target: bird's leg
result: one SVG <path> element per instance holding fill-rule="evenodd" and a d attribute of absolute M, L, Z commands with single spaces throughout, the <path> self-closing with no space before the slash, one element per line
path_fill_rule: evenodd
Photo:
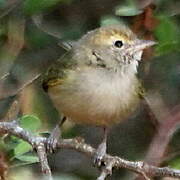
<path fill-rule="evenodd" d="M 66 118 L 67 117 L 63 116 L 60 121 L 53 130 L 48 138 L 46 143 L 46 147 L 48 152 L 52 153 L 56 150 L 57 142 L 60 140 L 61 136 L 61 131 L 60 129 L 63 123 L 65 122 Z"/>
<path fill-rule="evenodd" d="M 104 156 L 106 153 L 107 146 L 107 142 L 108 128 L 106 127 L 104 127 L 103 132 L 103 138 L 102 142 L 101 142 L 96 150 L 94 157 L 94 164 L 98 166 L 99 167 L 101 166 L 102 162 L 102 160 Z"/>

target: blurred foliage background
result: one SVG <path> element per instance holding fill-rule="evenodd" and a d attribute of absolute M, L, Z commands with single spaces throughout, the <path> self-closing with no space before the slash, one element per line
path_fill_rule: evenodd
<path fill-rule="evenodd" d="M 174 168 L 180 168 L 180 145 L 179 141 L 180 135 L 178 128 L 179 121 L 180 81 L 180 0 L 77 0 L 0 0 L 0 95 L 0 114 L 1 120 L 6 115 L 8 107 L 14 99 L 13 95 L 18 92 L 36 76 L 46 71 L 48 67 L 62 55 L 66 51 L 59 45 L 61 41 L 75 41 L 88 31 L 107 24 L 124 23 L 128 25 L 140 38 L 156 40 L 158 44 L 155 48 L 146 50 L 142 61 L 139 68 L 139 76 L 147 92 L 146 99 L 150 108 L 142 103 L 133 116 L 122 124 L 112 128 L 109 136 L 108 145 L 108 153 L 122 157 L 131 160 L 144 160 L 155 165 L 163 165 L 170 166 Z M 20 106 L 20 122 L 23 127 L 36 133 L 48 134 L 53 128 L 58 121 L 59 116 L 47 95 L 43 90 L 41 86 L 41 80 L 37 80 L 23 89 L 18 98 Z M 21 140 L 14 137 L 7 137 L 2 139 L 0 145 L 1 149 L 0 156 L 0 174 L 2 179 L 6 176 L 8 180 L 35 179 L 40 179 L 40 169 L 37 162 L 38 158 L 31 152 L 31 147 Z M 77 152 L 66 150 L 61 150 L 49 157 L 50 166 L 56 179 L 61 180 L 89 180 L 96 179 L 99 172 L 96 168 L 92 166 L 92 160 Z M 70 137 L 81 136 L 85 138 L 87 143 L 91 143 L 95 148 L 100 141 L 102 132 L 96 127 L 90 127 L 72 124 L 71 122 L 66 122 L 63 127 L 63 137 L 67 138 Z M 135 179 L 134 174 L 126 170 L 115 170 L 111 179 L 113 180 L 120 179 L 124 180 Z"/>

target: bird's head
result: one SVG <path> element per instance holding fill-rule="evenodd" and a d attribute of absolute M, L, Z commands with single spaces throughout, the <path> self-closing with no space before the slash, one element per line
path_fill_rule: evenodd
<path fill-rule="evenodd" d="M 94 65 L 101 66 L 105 68 L 115 69 L 134 66 L 135 70 L 138 63 L 141 59 L 143 50 L 144 49 L 153 45 L 156 44 L 154 41 L 148 40 L 142 40 L 138 39 L 136 35 L 127 27 L 123 25 L 109 25 L 111 26 L 107 26 L 99 28 L 89 32 L 78 41 L 78 43 L 84 52 L 84 53 L 88 55 L 88 59 L 92 60 L 92 64 Z"/>

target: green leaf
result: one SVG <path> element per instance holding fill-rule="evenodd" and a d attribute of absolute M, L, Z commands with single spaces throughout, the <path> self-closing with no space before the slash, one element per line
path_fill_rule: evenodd
<path fill-rule="evenodd" d="M 21 141 L 14 149 L 14 155 L 13 159 L 18 157 L 19 156 L 24 154 L 30 151 L 31 149 L 32 151 L 32 146 L 26 142 L 21 140 Z"/>
<path fill-rule="evenodd" d="M 159 21 L 159 24 L 155 30 L 155 34 L 160 42 L 168 42 L 176 40 L 178 33 L 178 27 L 177 27 L 175 22 L 174 22 L 173 18 L 171 18 L 167 16 L 160 16 L 158 17 L 157 17 Z"/>
<path fill-rule="evenodd" d="M 0 8 L 3 8 L 5 6 L 6 2 L 5 0 L 0 0 Z"/>
<path fill-rule="evenodd" d="M 115 12 L 116 15 L 119 16 L 134 16 L 142 13 L 143 11 L 139 9 L 135 6 L 131 6 L 133 5 L 129 6 L 120 6 L 116 7 Z"/>
<path fill-rule="evenodd" d="M 26 164 L 30 164 L 39 162 L 39 160 L 37 156 L 33 155 L 22 155 L 15 158 L 18 159 L 18 160 L 26 162 Z"/>
<path fill-rule="evenodd" d="M 47 9 L 48 8 L 49 8 L 56 5 L 57 3 L 61 2 L 68 3 L 72 1 L 70 0 L 25 0 L 24 5 L 24 11 L 28 14 L 32 15 L 32 14 L 40 12 Z"/>
<path fill-rule="evenodd" d="M 121 19 L 118 18 L 113 16 L 103 16 L 101 19 L 100 23 L 102 27 L 103 26 L 115 24 L 120 24 L 120 23 L 124 24 Z"/>
<path fill-rule="evenodd" d="M 158 17 L 157 17 L 159 21 L 159 25 L 156 28 L 154 32 L 157 40 L 158 41 L 158 45 L 156 47 L 156 54 L 159 55 L 165 54 L 170 52 L 179 50 L 180 46 L 180 37 L 179 39 L 180 34 L 177 26 L 176 23 L 173 18 L 166 16 L 160 16 Z"/>
<path fill-rule="evenodd" d="M 171 168 L 180 169 L 180 157 L 175 159 L 171 161 L 170 161 L 169 165 Z"/>
<path fill-rule="evenodd" d="M 20 118 L 20 122 L 19 122 L 21 127 L 27 130 L 35 133 L 40 127 L 41 126 L 41 122 L 39 118 L 33 115 L 25 115 Z M 18 142 L 18 144 L 14 147 L 13 151 L 14 155 L 13 155 L 12 159 L 16 158 L 32 150 L 32 146 L 28 143 L 22 140 L 17 138 L 17 139 L 14 140 Z"/>
<path fill-rule="evenodd" d="M 21 117 L 20 120 L 20 126 L 23 128 L 32 132 L 36 132 L 40 127 L 41 126 L 41 122 L 39 118 L 33 115 L 25 115 Z"/>
<path fill-rule="evenodd" d="M 179 51 L 179 48 L 180 46 L 178 41 L 176 41 L 172 42 L 162 43 L 157 46 L 155 50 L 156 50 L 156 55 L 161 55 L 173 52 L 174 51 Z"/>

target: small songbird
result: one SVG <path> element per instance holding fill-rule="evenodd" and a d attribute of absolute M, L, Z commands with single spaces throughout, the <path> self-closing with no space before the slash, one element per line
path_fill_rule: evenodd
<path fill-rule="evenodd" d="M 104 136 L 101 144 L 99 145 L 95 154 L 95 162 L 99 164 L 106 152 L 106 142 L 108 129 L 113 125 L 121 122 L 126 119 L 136 108 L 139 102 L 140 84 L 136 76 L 138 64 L 142 56 L 143 49 L 155 44 L 154 41 L 138 39 L 134 33 L 127 27 L 123 25 L 111 25 L 96 29 L 87 33 L 80 40 L 73 44 L 72 48 L 52 66 L 49 69 L 44 78 L 44 84 L 51 99 L 58 111 L 64 116 L 63 121 L 66 117 L 76 123 L 98 126 L 104 128 Z"/>

